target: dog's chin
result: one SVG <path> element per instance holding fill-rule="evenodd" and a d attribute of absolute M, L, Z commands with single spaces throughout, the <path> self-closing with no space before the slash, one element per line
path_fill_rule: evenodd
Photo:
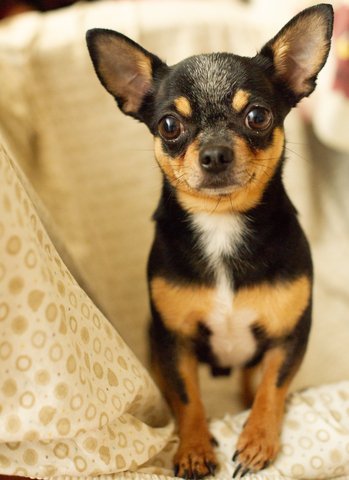
<path fill-rule="evenodd" d="M 203 180 L 197 188 L 196 186 L 196 190 L 207 195 L 216 197 L 219 196 L 226 196 L 231 194 L 239 188 L 241 188 L 241 183 L 234 179 L 225 180 L 217 178 L 218 179 Z"/>
<path fill-rule="evenodd" d="M 205 194 L 206 195 L 215 197 L 224 196 L 228 196 L 232 194 L 237 188 L 239 186 L 236 185 L 228 187 L 224 187 L 206 188 L 208 187 L 197 189 L 200 192 Z"/>

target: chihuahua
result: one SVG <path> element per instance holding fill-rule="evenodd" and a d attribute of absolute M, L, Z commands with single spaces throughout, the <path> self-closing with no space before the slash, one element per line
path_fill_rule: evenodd
<path fill-rule="evenodd" d="M 151 311 L 150 344 L 152 367 L 156 378 L 176 418 L 180 441 L 174 460 L 175 475 L 186 478 L 200 478 L 215 473 L 217 461 L 199 390 L 198 362 L 208 363 L 214 375 L 229 374 L 232 367 L 240 367 L 244 373 L 246 396 L 250 396 L 249 380 L 254 367 L 261 365 L 261 376 L 248 419 L 238 440 L 233 460 L 236 466 L 234 477 L 263 469 L 276 458 L 287 391 L 305 353 L 311 323 L 312 297 L 312 262 L 308 243 L 297 219 L 297 214 L 285 190 L 282 179 L 285 151 L 284 119 L 293 107 L 314 90 L 317 77 L 329 53 L 333 21 L 332 5 L 320 4 L 302 11 L 290 21 L 252 59 L 225 52 L 191 56 L 171 67 L 124 35 L 107 29 L 92 29 L 87 32 L 87 44 L 98 78 L 123 112 L 145 123 L 154 137 L 155 157 L 163 175 L 162 193 L 154 218 L 156 229 L 148 263 L 148 275 Z"/>

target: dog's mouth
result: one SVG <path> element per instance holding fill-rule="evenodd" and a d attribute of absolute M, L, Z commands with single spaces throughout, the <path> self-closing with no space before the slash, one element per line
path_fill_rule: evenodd
<path fill-rule="evenodd" d="M 225 191 L 229 191 L 242 185 L 239 180 L 235 175 L 229 174 L 223 174 L 225 175 L 220 175 L 210 176 L 204 175 L 202 179 L 198 188 L 200 190 L 208 190 L 219 193 Z"/>
<path fill-rule="evenodd" d="M 238 187 L 236 186 L 230 186 L 226 187 L 214 187 L 216 188 L 208 187 L 204 187 L 197 190 L 209 196 L 215 196 L 219 197 L 228 196 L 238 189 Z"/>
<path fill-rule="evenodd" d="M 206 175 L 193 185 L 190 185 L 193 189 L 211 196 L 225 196 L 230 195 L 237 191 L 242 189 L 248 187 L 249 184 L 253 182 L 255 176 L 254 172 L 248 175 L 246 173 L 242 175 L 241 173 L 237 172 L 236 173 L 232 172 L 226 173 L 222 175 L 212 176 L 206 176 Z"/>

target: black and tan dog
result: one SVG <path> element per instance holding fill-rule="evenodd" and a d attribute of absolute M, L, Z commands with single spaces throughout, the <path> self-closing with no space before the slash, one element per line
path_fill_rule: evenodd
<path fill-rule="evenodd" d="M 198 378 L 198 361 L 205 361 L 211 366 L 213 374 L 228 373 L 232 367 L 242 367 L 248 377 L 252 367 L 261 364 L 262 374 L 250 415 L 240 436 L 233 459 L 237 466 L 235 476 L 265 468 L 276 457 L 287 389 L 305 353 L 311 321 L 312 265 L 308 243 L 298 222 L 296 212 L 284 189 L 282 175 L 285 153 L 284 120 L 291 108 L 314 90 L 317 76 L 327 58 L 332 30 L 333 14 L 331 5 L 321 4 L 305 10 L 295 17 L 252 59 L 226 53 L 193 56 L 171 67 L 120 33 L 102 29 L 90 30 L 86 38 L 97 75 L 104 86 L 115 98 L 122 111 L 145 123 L 154 137 L 156 158 L 163 174 L 162 196 L 154 216 L 156 231 L 148 266 L 152 319 L 150 331 L 151 355 L 154 372 L 178 422 L 180 444 L 174 460 L 176 474 L 186 478 L 197 478 L 214 473 L 217 464 L 199 391 Z"/>

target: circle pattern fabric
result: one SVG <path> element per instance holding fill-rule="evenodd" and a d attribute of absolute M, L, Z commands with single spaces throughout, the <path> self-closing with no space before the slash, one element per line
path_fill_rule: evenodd
<path fill-rule="evenodd" d="M 289 396 L 281 436 L 281 450 L 275 462 L 268 468 L 256 474 L 245 475 L 244 479 L 251 480 L 300 480 L 309 479 L 316 480 L 325 479 L 348 480 L 349 476 L 349 380 L 338 383 L 309 389 L 305 391 L 296 392 Z M 236 416 L 227 415 L 220 419 L 211 420 L 210 429 L 219 445 L 216 451 L 219 462 L 219 468 L 215 476 L 221 480 L 231 480 L 233 474 L 237 465 L 231 459 L 240 433 L 247 418 L 248 411 Z M 150 473 L 171 477 L 171 461 L 178 445 L 178 440 L 173 438 L 161 453 L 150 461 L 147 465 L 140 468 L 139 472 Z"/>
<path fill-rule="evenodd" d="M 78 285 L 60 258 L 45 231 L 18 173 L 3 150 L 0 150 L 0 425 L 0 471 L 4 474 L 41 478 L 59 475 L 80 476 L 96 475 L 135 469 L 155 455 L 166 445 L 172 430 L 165 404 L 148 374 L 115 330 Z"/>

